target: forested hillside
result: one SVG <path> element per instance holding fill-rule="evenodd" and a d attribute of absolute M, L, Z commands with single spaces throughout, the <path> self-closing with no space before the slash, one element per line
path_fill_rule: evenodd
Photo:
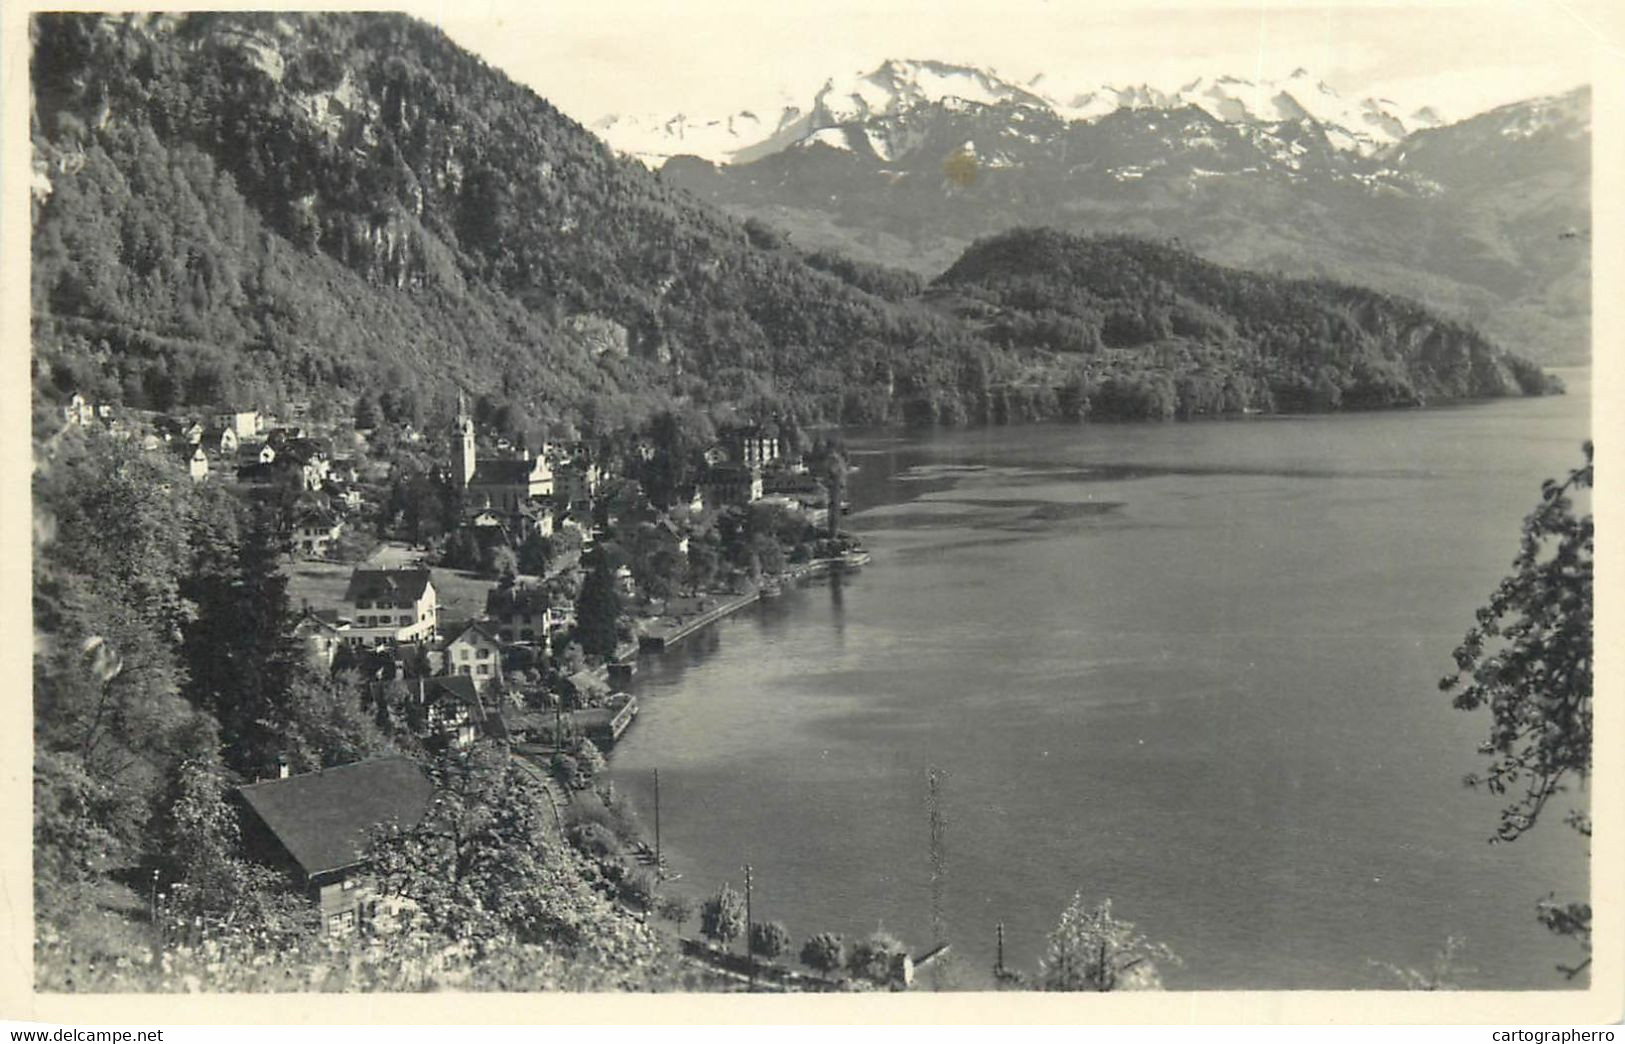
<path fill-rule="evenodd" d="M 1083 238 L 1045 229 L 1023 229 L 977 242 L 931 286 L 937 305 L 970 322 L 988 339 L 1015 352 L 1050 352 L 1082 360 L 1063 396 L 1063 410 L 1117 418 L 1166 418 L 1256 410 L 1317 410 L 1415 405 L 1451 399 L 1541 393 L 1549 383 L 1538 367 L 1494 348 L 1472 329 L 1438 318 L 1406 299 L 1332 282 L 1284 280 L 1215 265 L 1177 247 L 1124 237 Z"/>
<path fill-rule="evenodd" d="M 612 152 L 578 125 L 426 24 L 395 15 L 199 14 L 118 16 L 40 15 L 33 24 L 35 390 L 42 406 L 69 394 L 157 409 L 310 400 L 317 410 L 345 411 L 358 389 L 391 389 L 406 416 L 460 388 L 493 396 L 525 421 L 602 432 L 640 420 L 675 398 L 708 408 L 791 414 L 807 422 L 971 421 L 1078 413 L 1063 400 L 1080 389 L 1078 371 L 1131 370 L 1170 379 L 1187 366 L 1167 356 L 1163 336 L 1128 337 L 1121 318 L 1103 317 L 1097 341 L 1041 337 L 921 298 L 918 277 L 829 255 L 805 255 L 764 223 L 735 221 Z M 1332 344 L 1291 347 L 1255 335 L 1258 321 L 1212 317 L 1198 342 L 1229 371 L 1276 384 L 1314 380 Z M 1360 405 L 1509 390 L 1510 381 L 1442 381 L 1408 368 L 1426 355 L 1383 340 L 1389 312 L 1423 317 L 1413 306 L 1368 296 L 1363 325 L 1367 356 L 1383 359 L 1392 394 L 1355 392 Z M 1162 305 L 1121 296 L 1112 315 L 1156 312 Z M 1242 397 L 1260 408 L 1298 402 L 1253 389 Z M 1321 325 L 1305 319 L 1299 337 L 1318 338 Z"/>
<path fill-rule="evenodd" d="M 436 391 L 452 382 L 503 395 L 535 413 L 610 424 L 643 412 L 666 393 L 727 402 L 787 392 L 811 413 L 882 418 L 887 404 L 850 391 L 974 341 L 932 312 L 883 301 L 750 239 L 740 224 L 699 204 L 608 149 L 552 107 L 420 23 L 396 16 L 199 15 L 118 17 L 44 16 L 35 22 L 36 266 L 37 364 L 52 384 L 160 408 L 235 399 L 271 399 L 394 382 Z"/>

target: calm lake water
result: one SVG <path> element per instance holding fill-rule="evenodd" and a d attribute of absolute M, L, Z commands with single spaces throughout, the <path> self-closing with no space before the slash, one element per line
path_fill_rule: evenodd
<path fill-rule="evenodd" d="M 792 589 L 644 662 L 635 684 L 645 709 L 611 757 L 616 786 L 650 816 L 652 768 L 661 771 L 663 845 L 684 890 L 698 896 L 754 866 L 756 918 L 784 920 L 797 941 L 821 929 L 861 936 L 882 924 L 922 953 L 934 942 L 926 771 L 941 768 L 947 873 L 940 886 L 942 923 L 954 949 L 950 985 L 983 989 L 990 981 L 997 922 L 1005 923 L 1007 963 L 1032 973 L 1059 912 L 1075 891 L 1100 899 L 1185 960 L 1164 973 L 1170 989 L 1395 987 L 1376 962 L 1427 967 L 1451 935 L 1465 940 L 1457 982 L 1475 988 L 1557 988 L 1553 965 L 1574 953 L 1534 922 L 1534 903 L 1548 892 L 1580 896 L 1587 888 L 1586 850 L 1555 814 L 1517 844 L 1489 846 L 1499 801 L 1461 786 L 1488 719 L 1453 710 L 1436 687 L 1455 645 L 1515 554 L 1519 522 L 1537 500 L 1540 481 L 1577 465 L 1588 428 L 1587 372 L 1576 371 L 1567 397 L 1380 414 L 1163 425 L 1039 426 L 856 439 L 852 521 L 875 557 L 860 574 Z"/>

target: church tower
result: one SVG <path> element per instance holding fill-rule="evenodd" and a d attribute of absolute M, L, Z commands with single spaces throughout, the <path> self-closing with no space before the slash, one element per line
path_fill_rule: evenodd
<path fill-rule="evenodd" d="M 466 490 L 475 473 L 477 463 L 475 427 L 468 413 L 464 394 L 459 390 L 456 429 L 454 433 L 452 471 L 457 490 Z"/>

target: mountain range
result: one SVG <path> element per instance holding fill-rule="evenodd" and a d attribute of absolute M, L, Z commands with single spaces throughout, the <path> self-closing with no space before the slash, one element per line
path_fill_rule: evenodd
<path fill-rule="evenodd" d="M 924 105 L 1016 105 L 1044 112 L 1066 122 L 1092 122 L 1121 110 L 1198 108 L 1220 121 L 1263 125 L 1308 118 L 1319 123 L 1338 146 L 1370 155 L 1416 130 L 1441 126 L 1445 121 L 1433 107 L 1423 106 L 1410 111 L 1388 99 L 1371 97 L 1350 101 L 1300 67 L 1283 81 L 1255 81 L 1227 75 L 1199 78 L 1169 89 L 1146 84 L 1061 87 L 1042 74 L 1020 85 L 1003 79 L 994 70 L 936 61 L 892 59 L 870 72 L 826 80 L 806 104 L 781 96 L 768 105 L 746 107 L 718 116 L 692 117 L 681 114 L 611 115 L 595 120 L 590 126 L 620 152 L 636 155 L 655 168 L 672 156 L 690 155 L 718 163 L 748 162 L 797 143 L 821 142 L 847 148 L 848 137 L 885 159 L 892 159 L 899 143 L 889 139 L 887 122 Z"/>
<path fill-rule="evenodd" d="M 199 13 L 119 15 L 40 14 L 31 21 L 33 374 L 38 418 L 68 395 L 161 410 L 305 401 L 330 415 L 381 391 L 387 416 L 424 422 L 460 390 L 483 395 L 546 427 L 608 434 L 669 408 L 829 422 L 973 422 L 1057 417 L 1166 417 L 1252 410 L 1376 407 L 1545 390 L 1539 370 L 1462 323 L 1389 293 L 1217 266 L 1178 244 L 1027 229 L 989 238 L 933 286 L 911 272 L 794 242 L 777 223 L 726 214 L 675 185 L 670 162 L 659 175 L 615 153 L 576 122 L 424 23 L 391 14 Z M 888 118 L 986 121 L 986 138 L 964 137 L 966 124 L 922 126 L 920 143 L 894 156 L 989 154 L 1006 124 L 1044 116 L 1021 102 L 987 105 L 920 102 Z M 866 178 L 873 162 L 816 142 L 724 171 L 782 170 L 789 184 L 808 160 L 835 179 Z M 970 165 L 970 176 L 937 174 L 936 206 L 947 215 L 995 181 Z M 1418 153 L 1440 171 L 1476 162 L 1471 151 L 1443 141 Z M 1144 109 L 1089 124 L 1134 146 Z"/>
<path fill-rule="evenodd" d="M 985 69 L 929 61 L 888 61 L 864 75 L 829 80 L 804 103 L 742 110 L 721 118 L 609 117 L 592 125 L 613 147 L 659 169 L 668 180 L 737 215 L 762 219 L 789 231 L 798 243 L 935 276 L 977 237 L 1035 223 L 1086 233 L 1127 233 L 1175 240 L 1212 260 L 1296 276 L 1342 279 L 1410 295 L 1542 360 L 1573 363 L 1589 359 L 1590 89 L 1517 103 L 1450 123 L 1429 106 L 1409 108 L 1381 98 L 1346 99 L 1302 69 L 1275 83 L 1218 75 L 1165 90 L 1146 85 L 1057 90 L 1042 78 L 1016 85 Z"/>

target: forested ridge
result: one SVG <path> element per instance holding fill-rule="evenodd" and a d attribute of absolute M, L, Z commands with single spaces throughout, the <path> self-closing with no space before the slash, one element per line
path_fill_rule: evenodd
<path fill-rule="evenodd" d="M 1066 408 L 1119 417 L 1184 417 L 1234 412 L 1393 407 L 1456 399 L 1541 393 L 1549 381 L 1537 366 L 1496 348 L 1470 328 L 1438 317 L 1406 299 L 1334 282 L 1285 279 L 1218 266 L 1174 245 L 1126 237 L 1081 237 L 1044 229 L 1020 229 L 979 241 L 931 286 L 931 297 L 942 307 L 972 324 L 986 339 L 1008 350 L 1077 358 L 1071 384 L 1062 387 Z"/>
<path fill-rule="evenodd" d="M 457 386 L 506 400 L 531 421 L 605 431 L 637 422 L 676 400 L 828 422 L 957 422 L 1084 415 L 1164 415 L 1115 407 L 1097 384 L 1112 373 L 1174 384 L 1192 367 L 1181 353 L 1251 384 L 1231 405 L 1328 408 L 1340 403 L 1290 390 L 1320 380 L 1323 354 L 1346 361 L 1344 348 L 1302 343 L 1358 324 L 1363 357 L 1384 374 L 1331 367 L 1350 406 L 1512 391 L 1516 382 L 1476 375 L 1463 382 L 1415 369 L 1433 349 L 1388 344 L 1384 328 L 1416 330 L 1427 316 L 1403 301 L 1331 287 L 1274 291 L 1271 278 L 1207 275 L 1255 290 L 1229 297 L 1176 290 L 1177 304 L 1135 296 L 1166 292 L 1193 267 L 1112 289 L 1114 306 L 1101 310 L 1100 282 L 1123 251 L 1141 250 L 1146 272 L 1182 254 L 1127 242 L 1038 277 L 1054 289 L 1029 309 L 987 268 L 987 247 L 972 250 L 933 294 L 921 296 L 918 276 L 800 249 L 761 222 L 736 222 L 611 151 L 576 123 L 421 22 L 394 15 L 201 14 L 120 16 L 40 15 L 33 23 L 35 393 L 43 404 L 70 393 L 154 409 L 310 400 L 342 411 L 360 388 L 395 387 L 426 403 Z M 1006 309 L 1002 317 L 941 305 L 940 288 L 951 285 L 967 300 Z M 1475 337 L 1472 352 L 1484 374 L 1511 366 Z M 1300 344 L 1267 331 L 1284 301 Z M 1202 319 L 1200 337 L 1159 320 Z M 1000 285 L 971 292 L 968 277 L 979 272 Z M 1453 345 L 1473 335 L 1432 322 Z M 1065 318 L 1101 332 L 1075 338 Z M 1172 414 L 1212 412 L 1194 400 Z"/>

